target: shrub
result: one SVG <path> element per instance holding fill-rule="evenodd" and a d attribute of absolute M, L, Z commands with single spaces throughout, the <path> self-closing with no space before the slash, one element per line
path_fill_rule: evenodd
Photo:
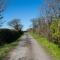
<path fill-rule="evenodd" d="M 10 43 L 17 40 L 17 38 L 21 36 L 22 35 L 22 31 L 19 31 L 19 32 L 15 30 L 10 29 L 12 30 L 8 29 L 0 29 L 0 45 L 2 45 L 6 43 Z"/>

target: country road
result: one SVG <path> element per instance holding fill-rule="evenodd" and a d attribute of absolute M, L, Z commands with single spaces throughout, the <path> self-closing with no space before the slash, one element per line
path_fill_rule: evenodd
<path fill-rule="evenodd" d="M 21 40 L 16 48 L 15 50 L 14 48 L 14 50 L 10 52 L 9 57 L 7 60 L 53 60 L 51 58 L 44 50 L 37 42 L 37 41 L 32 38 L 28 33 L 25 33 L 21 38 Z"/>

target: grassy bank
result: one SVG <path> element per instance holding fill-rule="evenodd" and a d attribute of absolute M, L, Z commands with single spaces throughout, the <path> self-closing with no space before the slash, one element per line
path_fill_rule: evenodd
<path fill-rule="evenodd" d="M 53 60 L 60 60 L 60 48 L 58 48 L 58 46 L 53 43 L 48 41 L 47 38 L 40 36 L 39 35 L 34 33 L 30 33 L 37 41 L 38 43 L 42 45 L 42 47 L 44 47 L 47 52 L 52 56 L 53 56 Z"/>
<path fill-rule="evenodd" d="M 17 46 L 18 42 L 19 41 L 15 41 L 15 42 L 8 44 L 3 45 L 5 46 L 0 46 L 0 60 L 2 60 L 7 56 L 8 52 L 15 48 Z"/>

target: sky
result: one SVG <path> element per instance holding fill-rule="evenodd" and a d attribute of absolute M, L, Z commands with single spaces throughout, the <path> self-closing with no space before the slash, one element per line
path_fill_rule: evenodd
<path fill-rule="evenodd" d="M 21 22 L 23 26 L 23 30 L 25 30 L 29 28 L 31 24 L 31 19 L 35 18 L 39 16 L 39 8 L 41 4 L 42 6 L 43 0 L 8 0 L 7 3 L 8 3 L 6 7 L 6 10 L 4 12 L 4 16 L 3 20 L 7 21 L 6 22 L 3 26 L 5 28 L 9 28 L 8 24 L 7 26 L 7 22 L 8 22 L 16 18 L 19 19 L 21 19 Z"/>

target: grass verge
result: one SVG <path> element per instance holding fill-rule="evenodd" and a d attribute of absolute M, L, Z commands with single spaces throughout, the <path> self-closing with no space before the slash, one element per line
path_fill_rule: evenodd
<path fill-rule="evenodd" d="M 49 42 L 47 38 L 43 37 L 42 36 L 35 33 L 30 33 L 37 41 L 38 43 L 42 45 L 45 49 L 47 52 L 48 50 L 48 52 L 53 58 L 53 60 L 60 60 L 60 48 L 58 48 L 58 46 L 51 42 Z"/>
<path fill-rule="evenodd" d="M 4 46 L 0 46 L 0 60 L 4 60 L 4 59 L 8 54 L 8 52 L 15 48 L 17 46 L 18 42 L 18 40 L 14 42 L 9 44 L 5 44 Z"/>

